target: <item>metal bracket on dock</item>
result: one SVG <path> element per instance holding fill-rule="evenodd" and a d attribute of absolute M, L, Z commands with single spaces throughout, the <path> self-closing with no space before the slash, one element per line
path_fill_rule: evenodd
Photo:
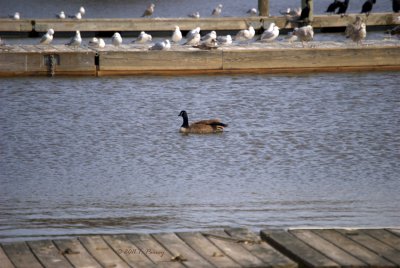
<path fill-rule="evenodd" d="M 47 54 L 49 55 L 44 55 L 44 65 L 47 66 L 48 71 L 48 75 L 52 77 L 55 75 L 55 71 L 56 65 L 60 65 L 60 56 L 57 54 Z"/>

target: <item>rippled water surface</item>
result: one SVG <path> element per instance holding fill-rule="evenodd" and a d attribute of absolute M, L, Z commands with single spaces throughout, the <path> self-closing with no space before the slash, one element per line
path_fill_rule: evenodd
<path fill-rule="evenodd" d="M 250 228 L 304 226 L 398 226 L 400 218 L 400 111 L 399 72 L 374 73 L 288 75 L 245 75 L 223 76 L 77 78 L 7 78 L 0 81 L 0 240 L 26 239 L 40 236 L 94 233 L 147 232 L 197 229 L 230 226 L 245 226 Z M 177 132 L 183 120 L 178 115 L 183 108 L 188 111 L 190 120 L 218 117 L 230 125 L 225 133 L 217 135 L 182 135 Z"/>

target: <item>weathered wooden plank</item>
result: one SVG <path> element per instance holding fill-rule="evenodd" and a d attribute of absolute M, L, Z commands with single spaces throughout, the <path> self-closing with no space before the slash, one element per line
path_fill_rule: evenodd
<path fill-rule="evenodd" d="M 11 262 L 10 260 L 5 253 L 0 244 L 0 264 L 1 264 L 3 268 L 14 268 L 14 266 Z"/>
<path fill-rule="evenodd" d="M 10 19 L 0 19 L 0 33 L 1 31 L 6 32 L 31 32 L 33 28 L 32 23 L 32 21 L 28 19 L 22 19 L 18 20 Z"/>
<path fill-rule="evenodd" d="M 190 70 L 213 69 L 222 69 L 222 50 L 215 51 L 183 50 L 181 51 L 133 51 L 127 52 L 123 51 L 107 52 L 99 52 L 99 60 L 100 62 L 99 71 L 138 70 Z"/>
<path fill-rule="evenodd" d="M 374 66 L 387 65 L 400 65 L 400 50 L 396 47 L 374 47 L 352 48 L 338 48 L 325 48 L 299 49 L 295 48 L 291 49 L 263 49 L 233 50 L 224 49 L 223 54 L 223 66 L 224 70 L 231 69 L 251 69 L 264 68 L 268 69 L 281 68 L 307 68 L 330 67 L 372 66 L 372 62 Z"/>
<path fill-rule="evenodd" d="M 371 267 L 395 267 L 395 265 L 362 246 L 358 243 L 354 242 L 355 241 L 349 239 L 335 230 L 319 229 L 313 231 L 323 238 L 341 248 L 366 263 Z"/>
<path fill-rule="evenodd" d="M 51 28 L 55 29 L 55 31 L 96 31 L 173 31 L 175 25 L 179 25 L 182 30 L 189 30 L 198 26 L 205 30 L 237 30 L 246 28 L 251 24 L 255 29 L 264 28 L 271 22 L 275 22 L 280 28 L 284 28 L 286 20 L 283 16 L 262 16 L 258 17 L 237 17 L 201 18 L 196 20 L 189 18 L 155 18 L 151 19 L 135 18 L 96 18 L 77 20 L 42 19 L 22 20 L 0 19 L 0 31 L 30 32 L 34 28 L 38 32 L 44 32 Z M 332 15 L 313 15 L 312 24 L 314 28 L 329 27 L 344 27 L 350 22 L 354 21 L 355 16 L 360 14 L 349 14 L 348 16 Z M 361 15 L 368 26 L 373 26 L 392 25 L 398 23 L 395 21 L 396 15 L 393 13 L 374 13 L 369 13 L 368 20 L 365 15 Z M 260 13 L 268 15 L 268 11 L 263 4 L 259 9 Z"/>
<path fill-rule="evenodd" d="M 396 263 L 394 264 L 400 265 L 400 251 L 397 250 L 374 238 L 363 232 L 359 230 L 337 230 L 342 234 L 365 247 L 379 255 L 382 256 L 391 262 Z"/>
<path fill-rule="evenodd" d="M 208 262 L 196 252 L 192 249 L 174 233 L 161 233 L 151 235 L 164 247 L 173 255 L 173 259 L 178 261 L 182 261 L 186 267 L 210 267 L 211 263 Z"/>
<path fill-rule="evenodd" d="M 242 241 L 241 245 L 245 248 L 255 256 L 260 259 L 269 267 L 276 267 L 285 268 L 298 267 L 297 263 L 294 262 L 278 251 L 260 238 L 260 236 L 249 230 L 245 228 L 229 228 L 224 230 L 235 239 Z"/>
<path fill-rule="evenodd" d="M 17 242 L 13 243 L 10 243 L 2 244 L 2 246 L 5 252 L 11 261 L 16 267 L 21 268 L 39 268 L 43 267 L 39 262 L 25 242 Z"/>
<path fill-rule="evenodd" d="M 195 232 L 181 232 L 176 234 L 199 254 L 208 261 L 217 267 L 240 267 L 239 263 L 236 263 L 213 244 L 205 237 L 201 233 Z"/>
<path fill-rule="evenodd" d="M 319 236 L 310 230 L 302 230 L 298 229 L 296 230 L 290 230 L 289 232 L 307 244 L 342 266 L 347 267 L 367 267 L 368 265 L 349 254 L 323 238 Z"/>
<path fill-rule="evenodd" d="M 271 230 L 261 230 L 261 237 L 276 248 L 281 252 L 303 265 L 310 267 L 339 267 L 340 265 L 325 256 L 291 234 L 285 231 Z"/>
<path fill-rule="evenodd" d="M 61 239 L 53 241 L 59 249 L 62 255 L 64 255 L 74 267 L 84 267 L 99 268 L 101 267 L 97 261 L 93 258 L 83 246 L 78 239 Z"/>
<path fill-rule="evenodd" d="M 122 260 L 107 244 L 100 236 L 84 236 L 79 238 L 80 241 L 88 251 L 102 266 L 111 267 L 122 267 L 126 268 L 129 267 L 127 263 Z"/>
<path fill-rule="evenodd" d="M 146 252 L 136 246 L 124 235 L 106 235 L 108 236 L 103 236 L 103 238 L 121 258 L 125 260 L 125 262 L 132 266 L 137 267 L 154 267 L 154 263 L 148 258 Z"/>
<path fill-rule="evenodd" d="M 400 228 L 389 228 L 388 231 L 390 231 L 391 233 L 395 233 L 394 234 L 399 236 L 400 238 Z"/>
<path fill-rule="evenodd" d="M 52 242 L 51 240 L 39 240 L 37 241 L 32 241 L 28 242 L 29 247 L 31 248 L 33 252 L 42 264 L 47 268 L 52 268 L 50 267 L 59 268 L 67 268 L 72 267 L 71 265 L 64 257 Z"/>
<path fill-rule="evenodd" d="M 207 237 L 210 241 L 223 251 L 225 254 L 231 258 L 240 265 L 244 267 L 262 267 L 266 266 L 264 262 L 255 256 L 246 249 L 234 238 L 233 238 L 223 231 L 213 230 L 209 230 L 211 231 L 203 232 L 203 235 Z"/>
<path fill-rule="evenodd" d="M 363 229 L 360 231 L 362 231 L 380 241 L 386 244 L 399 251 L 400 251 L 400 237 L 386 230 L 382 229 Z"/>
<path fill-rule="evenodd" d="M 153 237 L 148 234 L 129 234 L 125 236 L 145 254 L 150 259 L 156 264 L 158 268 L 163 266 L 168 267 L 178 268 L 184 267 L 180 262 L 173 260 L 173 257 L 170 252 L 157 242 Z"/>

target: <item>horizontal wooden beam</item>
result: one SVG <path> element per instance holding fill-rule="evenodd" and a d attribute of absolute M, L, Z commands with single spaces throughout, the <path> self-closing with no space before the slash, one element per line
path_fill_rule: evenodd
<path fill-rule="evenodd" d="M 0 19 L 0 32 L 30 32 L 34 30 L 38 32 L 44 32 L 51 28 L 56 31 L 66 32 L 79 30 L 83 32 L 122 31 L 172 31 L 177 24 L 183 30 L 189 30 L 199 26 L 204 30 L 237 30 L 246 28 L 251 24 L 255 29 L 266 28 L 270 22 L 274 22 L 281 28 L 292 28 L 298 26 L 294 23 L 286 24 L 287 20 L 282 16 L 262 16 L 260 17 L 239 17 L 205 18 L 196 19 L 188 18 L 162 18 L 102 19 L 87 19 L 77 20 L 67 19 L 63 20 L 55 19 L 28 19 L 22 20 Z M 353 22 L 357 14 L 349 14 L 348 16 L 332 15 L 315 15 L 311 23 L 314 28 L 337 27 L 345 27 L 349 22 Z M 392 13 L 371 13 L 368 17 L 361 15 L 368 26 L 376 26 L 395 25 L 400 23 L 395 20 L 399 15 Z"/>
<path fill-rule="evenodd" d="M 258 43 L 242 46 L 231 46 L 209 51 L 185 46 L 173 46 L 171 50 L 165 51 L 149 51 L 146 46 L 123 45 L 117 48 L 109 45 L 102 49 L 72 48 L 63 45 L 43 46 L 24 45 L 3 47 L 0 51 L 0 76 L 31 75 L 90 75 L 157 74 L 168 74 L 225 73 L 290 73 L 324 71 L 400 70 L 400 46 L 392 42 L 384 42 L 380 45 L 371 43 L 360 46 L 349 44 L 326 42 L 313 42 L 314 45 L 303 48 L 300 43 L 293 44 L 279 43 L 268 47 L 264 44 Z"/>

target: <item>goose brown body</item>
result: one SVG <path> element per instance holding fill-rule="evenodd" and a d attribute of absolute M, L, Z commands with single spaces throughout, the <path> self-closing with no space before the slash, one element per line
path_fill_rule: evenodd
<path fill-rule="evenodd" d="M 180 129 L 181 134 L 182 133 L 204 134 L 218 133 L 223 132 L 225 126 L 227 128 L 227 124 L 222 123 L 219 119 L 215 119 L 203 120 L 195 122 L 189 125 L 188 115 L 187 115 L 186 111 L 181 111 L 179 115 L 183 117 L 183 123 Z"/>

